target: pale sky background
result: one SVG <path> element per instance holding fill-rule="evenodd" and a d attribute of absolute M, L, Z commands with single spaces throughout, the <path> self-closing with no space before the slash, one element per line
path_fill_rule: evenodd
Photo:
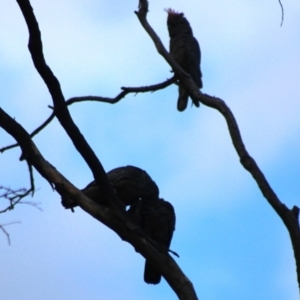
<path fill-rule="evenodd" d="M 263 197 L 249 173 L 244 170 L 232 145 L 224 118 L 216 111 L 203 105 L 199 109 L 189 106 L 183 114 L 176 111 L 177 87 L 173 86 L 162 91 L 147 94 L 129 95 L 116 105 L 86 102 L 70 106 L 71 114 L 107 171 L 113 168 L 130 164 L 145 169 L 159 186 L 162 197 L 174 205 L 178 219 L 171 248 L 181 256 L 176 260 L 186 275 L 193 283 L 199 298 L 203 300 L 296 300 L 298 295 L 294 260 L 288 233 L 282 222 Z M 283 0 L 285 20 L 281 28 L 281 11 L 277 0 L 256 1 L 240 0 L 207 1 L 161 0 L 150 2 L 149 21 L 167 48 L 169 42 L 164 9 L 170 7 L 185 13 L 200 44 L 202 52 L 203 92 L 222 98 L 232 110 L 238 122 L 245 145 L 262 170 L 280 199 L 289 207 L 300 204 L 300 38 L 300 2 L 296 0 Z M 22 223 L 6 227 L 12 239 L 9 247 L 5 235 L 0 233 L 0 267 L 1 299 L 10 300 L 111 299 L 177 299 L 164 279 L 157 287 L 143 283 L 144 259 L 113 232 L 77 208 L 74 214 L 61 208 L 59 197 L 38 173 L 34 172 L 37 190 L 34 198 L 26 199 L 40 203 L 42 212 L 28 205 L 18 205 L 13 211 L 0 215 L 0 224 L 18 221 Z M 120 1 L 112 0 L 79 0 L 51 1 L 33 0 L 32 4 L 41 29 L 46 61 L 60 81 L 66 99 L 74 96 L 93 95 L 113 97 L 119 93 L 121 86 L 143 86 L 161 82 L 172 75 L 169 66 L 156 51 L 152 42 L 134 14 L 139 0 Z M 27 48 L 28 31 L 16 1 L 0 0 L 0 106 L 31 132 L 47 118 L 50 112 L 51 99 L 46 87 L 34 68 Z M 91 173 L 56 120 L 33 139 L 45 158 L 78 187 L 82 188 L 93 179 Z M 27 163 L 19 162 L 20 150 L 15 149 L 0 155 L 0 185 L 15 188 L 28 187 Z M 0 129 L 0 147 L 10 144 L 14 140 Z"/>

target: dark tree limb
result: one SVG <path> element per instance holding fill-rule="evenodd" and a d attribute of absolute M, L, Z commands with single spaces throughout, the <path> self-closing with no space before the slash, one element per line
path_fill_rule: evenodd
<path fill-rule="evenodd" d="M 298 283 L 300 289 L 300 230 L 298 216 L 299 212 L 299 208 L 288 209 L 279 199 L 269 184 L 263 173 L 258 166 L 253 158 L 249 154 L 246 149 L 242 139 L 238 125 L 233 114 L 230 109 L 222 99 L 201 93 L 189 75 L 185 73 L 169 54 L 163 45 L 161 41 L 149 24 L 146 18 L 148 10 L 148 1 L 144 0 L 140 0 L 139 11 L 135 12 L 140 22 L 153 41 L 159 54 L 162 55 L 172 68 L 176 76 L 193 97 L 198 99 L 202 104 L 217 110 L 222 114 L 226 121 L 233 144 L 243 166 L 252 175 L 263 195 L 284 223 L 290 235 L 296 263 Z"/>
<path fill-rule="evenodd" d="M 157 250 L 153 245 L 150 239 L 134 224 L 129 220 L 125 213 L 116 207 L 113 200 L 114 196 L 109 185 L 105 172 L 100 162 L 74 123 L 69 113 L 58 81 L 46 63 L 43 54 L 40 32 L 31 6 L 29 0 L 17 0 L 26 21 L 29 31 L 30 36 L 29 41 L 29 49 L 35 66 L 47 86 L 52 98 L 54 106 L 54 111 L 56 116 L 67 133 L 78 151 L 83 157 L 90 168 L 99 187 L 108 206 L 99 205 L 88 199 L 76 188 L 69 182 L 50 164 L 41 155 L 28 134 L 21 126 L 0 108 L 0 126 L 16 139 L 22 150 L 24 159 L 31 165 L 62 195 L 66 194 L 75 199 L 80 207 L 113 230 L 124 240 L 132 244 L 137 252 L 141 254 L 157 267 L 180 299 L 198 299 L 191 283 L 183 273 L 175 262 L 166 251 L 163 253 Z"/>
<path fill-rule="evenodd" d="M 89 96 L 73 97 L 69 99 L 65 102 L 67 106 L 80 102 L 89 101 L 103 102 L 105 103 L 114 104 L 125 98 L 126 95 L 130 93 L 137 93 L 154 92 L 165 88 L 175 82 L 175 76 L 161 83 L 153 85 L 140 87 L 121 87 L 122 91 L 117 96 L 113 98 L 96 96 Z M 53 111 L 50 116 L 38 127 L 29 135 L 33 137 L 39 133 L 42 130 L 53 120 L 56 115 Z M 18 146 L 16 143 L 11 145 L 0 148 L 0 154 L 10 149 L 14 148 Z M 53 109 L 52 105 L 50 108 Z"/>
<path fill-rule="evenodd" d="M 117 233 L 121 239 L 131 244 L 135 249 L 139 253 L 145 258 L 155 265 L 162 274 L 177 295 L 179 299 L 190 300 L 198 299 L 195 292 L 192 284 L 169 254 L 165 251 L 161 251 L 159 247 L 155 247 L 150 239 L 143 232 L 138 226 L 133 223 L 125 213 L 114 206 L 99 205 L 88 198 L 78 189 L 74 186 L 65 178 L 48 162 L 44 159 L 24 128 L 8 115 L 0 108 L 0 126 L 9 134 L 14 137 L 20 146 L 28 163 L 34 167 L 44 178 L 54 186 L 56 191 L 62 195 L 66 194 L 75 200 L 82 209 Z M 113 199 L 108 199 L 110 203 L 114 203 Z M 113 193 L 108 196 L 113 197 Z"/>
<path fill-rule="evenodd" d="M 30 134 L 30 137 L 34 137 L 36 135 L 43 129 L 54 119 L 55 115 L 55 114 L 53 111 L 50 116 L 38 127 Z M 6 151 L 19 146 L 17 143 L 14 143 L 14 144 L 0 148 L 0 153 L 2 153 Z"/>
<path fill-rule="evenodd" d="M 91 170 L 94 178 L 98 185 L 100 190 L 103 191 L 103 200 L 108 204 L 109 196 L 112 192 L 112 191 L 107 179 L 106 174 L 102 165 L 74 122 L 68 110 L 59 82 L 47 64 L 44 57 L 40 30 L 29 0 L 17 0 L 18 3 L 27 25 L 29 32 L 29 42 L 28 47 L 35 67 L 45 83 L 52 98 L 54 106 L 54 112 L 59 121 L 72 141 L 76 149 L 81 155 Z"/>

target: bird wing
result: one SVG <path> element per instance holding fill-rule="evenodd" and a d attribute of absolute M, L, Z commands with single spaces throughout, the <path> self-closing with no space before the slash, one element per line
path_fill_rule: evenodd
<path fill-rule="evenodd" d="M 186 55 L 186 60 L 187 70 L 186 70 L 191 76 L 194 81 L 199 88 L 202 88 L 202 79 L 201 81 L 202 76 L 201 69 L 200 71 L 201 55 L 200 48 L 197 40 L 192 36 L 186 36 L 185 43 L 186 47 L 185 51 Z"/>

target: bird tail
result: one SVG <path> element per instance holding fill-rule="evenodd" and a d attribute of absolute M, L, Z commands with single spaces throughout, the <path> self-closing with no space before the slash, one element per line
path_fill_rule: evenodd
<path fill-rule="evenodd" d="M 177 106 L 178 111 L 184 111 L 186 109 L 188 101 L 189 94 L 188 94 L 187 90 L 183 89 L 184 88 L 179 87 L 179 95 L 178 99 Z"/>
<path fill-rule="evenodd" d="M 191 96 L 193 104 L 197 107 L 201 106 L 200 105 L 200 103 L 198 99 L 196 98 L 194 98 Z"/>
<path fill-rule="evenodd" d="M 67 196 L 63 196 L 62 198 L 61 196 L 61 202 L 62 206 L 66 209 L 72 209 L 77 206 L 77 204 L 72 198 Z"/>
<path fill-rule="evenodd" d="M 179 87 L 179 95 L 178 99 L 177 106 L 178 111 L 184 111 L 186 109 L 188 102 L 189 95 L 187 91 L 188 90 L 182 89 L 184 88 Z M 198 99 L 193 99 L 192 97 L 193 104 L 197 107 L 199 107 L 199 103 Z"/>
<path fill-rule="evenodd" d="M 144 275 L 144 281 L 149 284 L 158 284 L 160 282 L 161 278 L 161 274 L 146 260 L 145 264 Z"/>

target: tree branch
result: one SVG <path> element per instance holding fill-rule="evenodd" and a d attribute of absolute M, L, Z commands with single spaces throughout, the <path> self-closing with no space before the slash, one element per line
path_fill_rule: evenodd
<path fill-rule="evenodd" d="M 23 153 L 22 157 L 40 173 L 45 179 L 49 181 L 61 195 L 66 194 L 75 199 L 79 206 L 95 218 L 106 225 L 113 230 L 124 240 L 132 244 L 137 252 L 141 254 L 157 267 L 180 299 L 197 299 L 192 284 L 182 272 L 174 260 L 170 257 L 166 251 L 163 253 L 157 250 L 153 245 L 151 241 L 142 231 L 139 227 L 132 223 L 125 213 L 119 209 L 114 205 L 114 196 L 112 192 L 102 165 L 86 141 L 73 121 L 68 110 L 58 81 L 46 63 L 43 55 L 41 38 L 39 28 L 29 1 L 27 0 L 17 0 L 26 21 L 29 31 L 30 36 L 29 41 L 29 49 L 35 66 L 47 86 L 53 101 L 55 114 L 71 139 L 75 147 L 83 157 L 92 171 L 95 179 L 99 187 L 105 198 L 105 203 L 110 204 L 103 206 L 98 204 L 85 197 L 83 193 L 66 180 L 56 169 L 43 158 L 28 134 L 21 126 L 0 108 L 0 124 L 8 133 L 14 137 L 19 144 Z"/>
<path fill-rule="evenodd" d="M 66 105 L 70 105 L 74 103 L 85 101 L 94 101 L 107 103 L 112 104 L 114 104 L 125 98 L 126 95 L 132 93 L 137 93 L 154 92 L 163 89 L 168 86 L 175 82 L 175 76 L 173 76 L 173 77 L 161 83 L 149 86 L 135 87 L 121 87 L 122 91 L 116 97 L 112 98 L 96 96 L 89 96 L 73 97 L 66 101 Z"/>
<path fill-rule="evenodd" d="M 222 99 L 214 97 L 201 93 L 196 85 L 193 81 L 180 67 L 172 58 L 167 51 L 159 38 L 149 24 L 146 18 L 148 10 L 148 1 L 144 0 L 140 0 L 139 11 L 135 12 L 140 22 L 153 41 L 159 54 L 162 55 L 172 68 L 177 78 L 182 82 L 184 86 L 194 98 L 198 98 L 200 102 L 209 107 L 216 109 L 222 114 L 226 121 L 233 144 L 243 166 L 252 175 L 263 195 L 282 220 L 288 230 L 293 247 L 297 270 L 298 284 L 300 289 L 300 230 L 298 218 L 298 215 L 294 213 L 295 209 L 290 210 L 281 202 L 269 184 L 267 180 L 253 158 L 249 154 L 246 149 L 242 139 L 238 125 L 233 114 L 230 109 Z"/>
<path fill-rule="evenodd" d="M 107 179 L 106 174 L 103 167 L 94 152 L 89 145 L 74 122 L 67 108 L 63 94 L 59 82 L 47 64 L 44 57 L 40 30 L 32 8 L 30 2 L 27 0 L 17 0 L 26 22 L 29 32 L 29 42 L 28 47 L 35 67 L 38 72 L 44 81 L 51 95 L 54 106 L 54 112 L 59 121 L 72 141 L 75 147 L 84 159 L 91 170 L 94 178 L 102 192 L 103 200 L 108 203 L 112 191 Z"/>
<path fill-rule="evenodd" d="M 55 113 L 53 111 L 50 116 L 38 127 L 33 131 L 30 135 L 31 138 L 38 134 L 41 130 L 45 128 L 54 118 L 55 117 Z M 20 145 L 17 143 L 16 143 L 14 144 L 0 148 L 0 153 L 6 152 L 5 151 L 16 147 Z"/>
<path fill-rule="evenodd" d="M 121 239 L 131 244 L 135 249 L 139 253 L 145 258 L 155 265 L 167 281 L 177 295 L 179 299 L 190 300 L 195 300 L 197 297 L 192 284 L 169 254 L 165 251 L 159 250 L 142 230 L 129 219 L 125 212 L 113 206 L 99 205 L 88 198 L 65 178 L 48 162 L 44 159 L 24 128 L 0 108 L 0 126 L 9 134 L 14 137 L 19 144 L 29 164 L 33 165 L 36 170 L 49 182 L 50 182 L 61 195 L 67 195 L 76 201 L 81 208 L 95 218 L 117 233 Z M 109 199 L 109 203 L 114 203 L 113 199 Z"/>
<path fill-rule="evenodd" d="M 281 22 L 280 26 L 282 26 L 284 21 L 284 10 L 281 0 L 278 0 L 279 3 L 281 8 Z"/>
<path fill-rule="evenodd" d="M 122 91 L 117 96 L 113 98 L 96 96 L 89 96 L 73 97 L 69 99 L 65 102 L 67 106 L 80 102 L 89 101 L 103 102 L 105 103 L 114 104 L 125 98 L 126 94 L 135 93 L 154 92 L 165 88 L 175 82 L 175 76 L 172 77 L 161 83 L 153 85 L 140 87 L 121 87 Z M 53 120 L 55 116 L 55 114 L 53 111 L 50 116 L 38 127 L 30 134 L 31 138 L 38 134 L 42 130 Z M 11 145 L 0 148 L 0 154 L 10 149 L 17 147 L 19 145 L 16 143 Z M 50 108 L 53 109 L 52 105 Z"/>
<path fill-rule="evenodd" d="M 34 195 L 35 189 L 33 173 L 32 166 L 27 162 L 30 180 L 30 188 L 28 189 L 22 188 L 17 190 L 13 190 L 9 188 L 6 188 L 2 186 L 0 186 L 0 190 L 2 189 L 6 191 L 4 194 L 0 195 L 0 198 L 4 198 L 8 200 L 10 203 L 6 208 L 0 211 L 0 213 L 4 213 L 10 210 L 13 210 L 16 205 L 20 203 L 32 205 L 36 207 L 38 206 L 35 203 L 31 202 L 27 202 L 21 201 L 30 194 Z"/>
<path fill-rule="evenodd" d="M 9 201 L 9 205 L 5 208 L 1 210 L 0 209 L 0 214 L 14 209 L 17 204 L 29 204 L 37 207 L 37 205 L 31 202 L 27 202 L 21 201 L 30 194 L 32 191 L 32 189 L 27 190 L 27 189 L 22 188 L 17 190 L 13 190 L 9 188 L 6 188 L 2 186 L 0 186 L 0 190 L 4 190 L 5 191 L 4 193 L 0 195 L 0 198 L 3 198 L 8 200 Z"/>
<path fill-rule="evenodd" d="M 4 224 L 0 224 L 0 230 L 6 235 L 8 242 L 9 246 L 11 245 L 10 236 L 9 234 L 4 227 L 10 225 L 14 224 L 18 224 L 21 222 L 12 222 L 10 223 Z"/>

